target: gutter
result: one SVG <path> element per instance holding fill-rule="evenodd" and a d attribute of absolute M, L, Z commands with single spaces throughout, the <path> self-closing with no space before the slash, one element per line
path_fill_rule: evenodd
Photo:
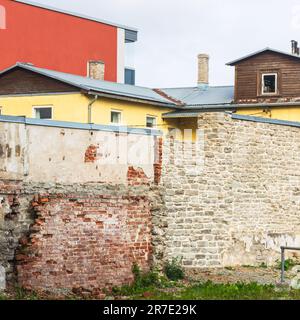
<path fill-rule="evenodd" d="M 91 100 L 88 105 L 88 123 L 91 124 L 92 122 L 92 106 L 98 99 L 98 95 L 96 95 L 95 94 L 94 99 Z"/>
<path fill-rule="evenodd" d="M 194 117 L 203 112 L 219 112 L 230 111 L 234 112 L 238 109 L 257 108 L 263 108 L 270 109 L 268 108 L 289 107 L 296 107 L 294 106 L 300 107 L 300 101 L 298 102 L 269 103 L 237 104 L 228 104 L 226 105 L 222 104 L 214 105 L 205 105 L 201 106 L 197 105 L 178 108 L 179 110 L 173 112 L 165 113 L 161 116 L 164 118 L 175 118 Z"/>
<path fill-rule="evenodd" d="M 99 93 L 95 91 L 88 91 L 87 94 L 90 95 L 97 95 L 98 97 L 102 97 L 106 98 L 115 99 L 121 100 L 134 102 L 139 103 L 147 104 L 174 109 L 182 110 L 182 107 L 179 107 L 171 103 L 157 102 L 158 101 L 145 100 L 137 98 L 133 98 L 125 96 L 121 96 L 113 94 Z"/>
<path fill-rule="evenodd" d="M 242 104 L 228 104 L 208 105 L 194 105 L 186 106 L 181 110 L 198 110 L 200 111 L 204 109 L 209 109 L 207 110 L 214 109 L 233 109 L 254 108 L 258 108 L 269 107 L 267 108 L 274 107 L 287 107 L 300 106 L 300 101 L 296 102 L 286 102 L 266 103 L 262 103 Z"/>

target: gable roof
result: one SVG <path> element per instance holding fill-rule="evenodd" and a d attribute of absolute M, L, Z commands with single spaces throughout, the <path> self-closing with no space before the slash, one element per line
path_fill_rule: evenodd
<path fill-rule="evenodd" d="M 54 7 L 39 3 L 31 1 L 25 0 L 11 0 L 13 1 L 24 4 L 36 7 L 65 14 L 96 22 L 123 29 L 125 30 L 125 37 L 126 41 L 133 42 L 137 41 L 137 34 L 138 30 L 135 28 L 127 26 L 121 24 L 117 24 L 112 22 L 85 15 Z"/>
<path fill-rule="evenodd" d="M 296 59 L 300 61 L 300 56 L 295 55 L 281 51 L 267 47 L 263 49 L 247 55 L 238 59 L 232 61 L 226 64 L 226 65 L 233 66 L 243 61 L 251 58 L 257 55 L 267 52 L 271 52 L 286 56 Z"/>
<path fill-rule="evenodd" d="M 118 83 L 106 81 L 96 80 L 86 77 L 51 70 L 42 68 L 39 68 L 29 64 L 21 63 L 17 63 L 17 64 L 1 72 L 0 73 L 0 77 L 6 73 L 14 70 L 15 69 L 20 68 L 45 76 L 70 85 L 80 89 L 88 93 L 95 94 L 105 94 L 109 96 L 112 96 L 135 99 L 146 101 L 168 107 L 175 107 L 175 105 L 169 100 L 163 97 L 157 93 L 153 90 L 149 88 Z"/>
<path fill-rule="evenodd" d="M 175 88 L 171 88 L 159 89 L 159 91 L 163 92 L 166 97 L 171 97 L 175 100 L 180 102 L 185 105 L 184 108 L 188 108 L 190 106 L 194 106 L 224 105 L 233 103 L 234 97 L 234 86 L 210 86 L 206 87 L 191 87 Z"/>

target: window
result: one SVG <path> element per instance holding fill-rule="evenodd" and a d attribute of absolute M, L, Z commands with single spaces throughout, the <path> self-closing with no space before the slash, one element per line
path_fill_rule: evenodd
<path fill-rule="evenodd" d="M 278 74 L 276 73 L 271 73 L 269 74 L 262 74 L 262 94 L 277 94 L 278 90 Z"/>
<path fill-rule="evenodd" d="M 52 107 L 36 107 L 34 108 L 35 118 L 40 119 L 52 119 Z"/>
<path fill-rule="evenodd" d="M 155 128 L 157 123 L 157 121 L 156 117 L 152 116 L 147 116 L 146 119 L 146 127 L 151 128 Z"/>
<path fill-rule="evenodd" d="M 130 68 L 125 68 L 125 84 L 134 85 L 135 85 L 135 70 Z"/>
<path fill-rule="evenodd" d="M 111 110 L 111 124 L 121 124 L 121 113 L 122 115 L 121 111 L 117 111 L 113 110 L 112 112 Z"/>

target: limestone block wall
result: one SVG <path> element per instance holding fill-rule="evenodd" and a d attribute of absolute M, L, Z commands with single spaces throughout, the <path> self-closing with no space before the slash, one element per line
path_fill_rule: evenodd
<path fill-rule="evenodd" d="M 165 222 L 157 225 L 164 250 L 160 255 L 167 259 L 174 257 L 183 257 L 183 264 L 188 268 L 246 265 L 255 265 L 263 262 L 271 264 L 280 258 L 280 245 L 300 246 L 300 129 L 296 127 L 231 119 L 230 115 L 223 113 L 204 113 L 198 118 L 199 140 L 195 143 L 185 143 L 171 139 L 164 142 L 163 181 L 165 188 L 165 209 L 160 220 Z"/>

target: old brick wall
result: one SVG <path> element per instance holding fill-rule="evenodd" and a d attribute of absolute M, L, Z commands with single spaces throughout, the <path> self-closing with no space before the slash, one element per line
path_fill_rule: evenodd
<path fill-rule="evenodd" d="M 103 288 L 109 288 L 131 282 L 133 278 L 131 270 L 133 264 L 137 263 L 143 270 L 149 269 L 152 249 L 151 240 L 151 220 L 149 198 L 131 194 L 125 195 L 121 193 L 113 195 L 104 190 L 100 194 L 94 192 L 90 194 L 81 193 L 55 194 L 44 194 L 34 198 L 30 204 L 36 216 L 35 222 L 30 228 L 28 237 L 23 238 L 16 254 L 18 281 L 23 287 L 37 289 L 63 289 L 78 290 L 82 289 L 86 291 L 94 292 Z"/>
<path fill-rule="evenodd" d="M 243 265 L 255 265 L 263 262 L 271 264 L 280 258 L 280 245 L 300 246 L 300 192 L 300 129 L 295 127 L 247 121 L 233 120 L 230 115 L 223 113 L 204 113 L 198 118 L 199 139 L 197 143 L 184 143 L 171 139 L 165 140 L 164 147 L 163 181 L 165 188 L 165 209 L 162 213 L 160 223 L 154 226 L 158 229 L 156 239 L 161 245 L 162 252 L 157 256 L 158 260 L 174 257 L 183 257 L 183 264 L 189 268 Z"/>
<path fill-rule="evenodd" d="M 57 292 L 82 291 L 96 294 L 102 289 L 129 283 L 133 280 L 132 267 L 136 262 L 143 270 L 148 270 L 153 262 L 152 225 L 152 212 L 159 212 L 161 205 L 160 192 L 156 182 L 158 173 L 155 169 L 155 155 L 161 153 L 156 142 L 160 138 L 152 135 L 119 133 L 99 130 L 94 131 L 44 126 L 30 126 L 11 122 L 5 123 L 0 122 L 0 170 L 0 264 L 5 267 L 9 283 L 16 281 L 20 286 L 37 290 L 48 290 Z"/>

